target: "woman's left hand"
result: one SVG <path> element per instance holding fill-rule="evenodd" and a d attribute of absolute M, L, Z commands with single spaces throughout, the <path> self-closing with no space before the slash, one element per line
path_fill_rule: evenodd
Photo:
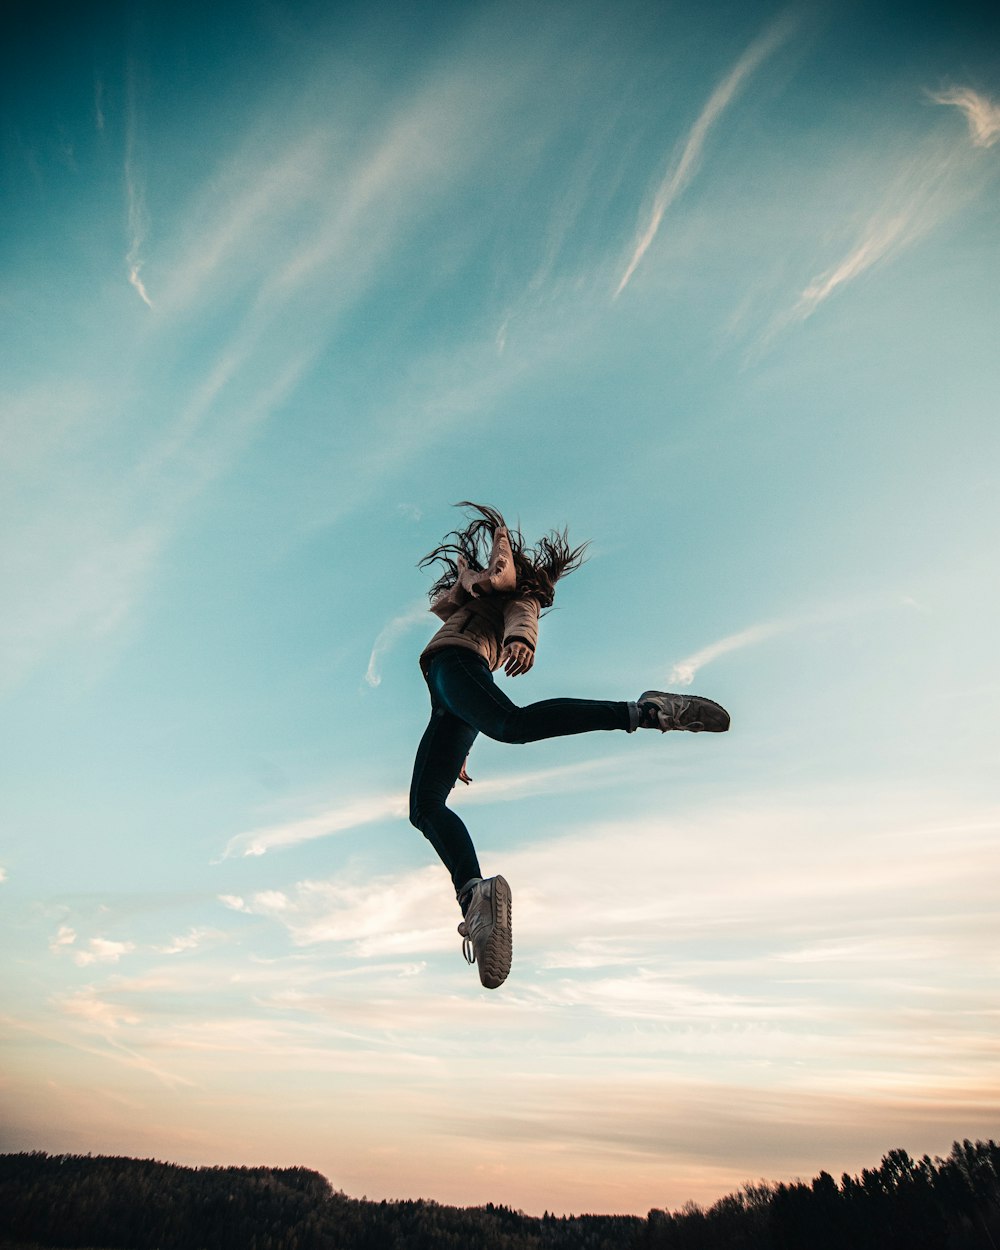
<path fill-rule="evenodd" d="M 518 641 L 514 641 L 504 647 L 501 653 L 500 662 L 507 676 L 512 676 L 522 675 L 530 670 L 534 661 L 534 651 L 526 644 Z"/>

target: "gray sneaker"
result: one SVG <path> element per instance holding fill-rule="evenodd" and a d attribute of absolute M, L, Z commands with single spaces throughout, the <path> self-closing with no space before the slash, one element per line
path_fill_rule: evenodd
<path fill-rule="evenodd" d="M 645 691 L 636 701 L 641 716 L 637 728 L 656 728 L 663 732 L 678 730 L 693 732 L 727 732 L 730 726 L 730 716 L 722 706 L 707 698 L 655 691 Z"/>
<path fill-rule="evenodd" d="M 459 891 L 459 899 L 471 894 L 463 921 L 458 926 L 458 933 L 463 937 L 463 953 L 468 963 L 477 963 L 482 986 L 497 989 L 506 979 L 510 971 L 512 954 L 511 917 L 512 898 L 509 885 L 501 875 L 487 879 L 474 879 Z"/>

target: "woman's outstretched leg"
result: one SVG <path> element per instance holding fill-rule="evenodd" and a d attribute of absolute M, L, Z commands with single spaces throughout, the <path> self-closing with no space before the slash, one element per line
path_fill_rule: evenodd
<path fill-rule="evenodd" d="M 450 647 L 432 656 L 428 668 L 428 680 L 433 698 L 455 716 L 495 740 L 511 743 L 522 743 L 601 730 L 631 730 L 639 722 L 627 702 L 564 698 L 545 700 L 518 708 L 497 685 L 486 663 L 475 651 Z"/>
<path fill-rule="evenodd" d="M 487 663 L 473 651 L 452 647 L 431 656 L 427 676 L 433 699 L 459 719 L 495 740 L 511 743 L 523 743 L 602 730 L 621 730 L 631 733 L 637 729 L 682 730 L 693 732 L 726 732 L 731 722 L 727 711 L 714 701 L 695 695 L 684 695 L 652 690 L 642 693 L 635 702 L 564 698 L 543 700 L 519 708 L 496 684 Z"/>

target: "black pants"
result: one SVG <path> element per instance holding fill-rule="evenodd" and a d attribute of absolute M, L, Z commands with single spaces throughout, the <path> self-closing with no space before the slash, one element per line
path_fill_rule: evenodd
<path fill-rule="evenodd" d="M 445 804 L 472 745 L 480 732 L 500 742 L 520 743 L 599 730 L 628 730 L 629 722 L 628 703 L 561 698 L 542 701 L 518 708 L 497 686 L 484 659 L 470 649 L 449 646 L 431 655 L 426 675 L 432 706 L 431 719 L 418 747 L 410 792 L 410 821 L 430 841 L 450 874 L 457 892 L 470 879 L 482 875 L 474 846 L 464 822 Z"/>

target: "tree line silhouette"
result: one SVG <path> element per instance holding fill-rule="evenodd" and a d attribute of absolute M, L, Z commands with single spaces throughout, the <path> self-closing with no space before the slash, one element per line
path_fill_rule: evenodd
<path fill-rule="evenodd" d="M 1000 1149 L 994 1141 L 956 1143 L 947 1158 L 913 1160 L 904 1150 L 891 1150 L 876 1168 L 836 1181 L 824 1171 L 810 1182 L 748 1184 L 705 1209 L 691 1202 L 678 1212 L 654 1209 L 646 1217 L 598 1215 L 530 1217 L 503 1205 L 459 1209 L 424 1200 L 380 1202 L 352 1199 L 333 1189 L 322 1175 L 304 1168 L 188 1167 L 134 1158 L 26 1153 L 0 1155 L 0 1250 L 48 1250 L 86 1247 L 107 1250 L 865 1250 L 998 1250 L 1000 1246 Z"/>

